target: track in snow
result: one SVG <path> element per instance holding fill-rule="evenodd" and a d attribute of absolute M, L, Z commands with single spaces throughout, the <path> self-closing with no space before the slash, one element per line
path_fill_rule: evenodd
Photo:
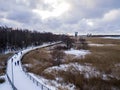
<path fill-rule="evenodd" d="M 15 65 L 15 62 L 19 61 L 20 62 L 20 61 L 21 53 L 18 53 L 18 55 L 14 55 L 12 58 L 12 60 L 11 58 L 8 62 L 8 66 L 7 73 L 13 83 L 14 80 L 14 83 L 15 87 L 19 90 L 40 90 L 40 87 L 36 86 L 32 81 L 33 80 L 30 80 L 22 69 L 21 64 L 22 63 L 18 63 L 20 64 L 18 65 L 19 64 Z M 12 76 L 12 66 L 13 68 L 13 79 Z M 13 58 L 13 62 L 12 61 Z"/>

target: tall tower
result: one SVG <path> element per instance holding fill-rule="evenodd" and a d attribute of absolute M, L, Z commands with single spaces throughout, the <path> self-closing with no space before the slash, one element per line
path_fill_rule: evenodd
<path fill-rule="evenodd" d="M 79 42 L 78 32 L 75 32 L 75 48 L 76 50 Z"/>
<path fill-rule="evenodd" d="M 77 39 L 78 33 L 78 32 L 75 32 L 75 36 Z"/>

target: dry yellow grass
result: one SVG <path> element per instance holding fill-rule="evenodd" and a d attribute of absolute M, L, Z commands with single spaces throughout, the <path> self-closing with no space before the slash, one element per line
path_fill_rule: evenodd
<path fill-rule="evenodd" d="M 41 75 L 43 70 L 51 66 L 52 66 L 52 62 L 50 54 L 47 50 L 46 52 L 46 49 L 40 49 L 32 51 L 31 52 L 27 54 L 23 57 L 22 62 L 24 64 L 31 64 L 32 66 L 28 68 L 28 71 Z"/>
<path fill-rule="evenodd" d="M 109 39 L 105 38 L 107 39 L 103 38 L 93 37 L 88 37 L 85 39 L 89 42 L 97 44 L 116 44 L 120 45 L 120 40 L 118 39 Z"/>
<path fill-rule="evenodd" d="M 39 75 L 43 75 L 44 77 L 48 79 L 55 80 L 56 77 L 62 77 L 64 81 L 60 83 L 66 82 L 64 83 L 72 83 L 77 87 L 76 90 L 112 90 L 113 88 L 116 90 L 120 90 L 120 55 L 120 40 L 107 39 L 99 38 L 87 38 L 87 41 L 90 42 L 98 44 L 116 44 L 112 46 L 104 46 L 98 47 L 94 46 L 90 46 L 89 51 L 90 49 L 91 53 L 91 54 L 85 56 L 87 57 L 80 59 L 81 58 L 77 58 L 77 59 L 70 55 L 66 55 L 64 59 L 63 63 L 68 64 L 73 62 L 74 63 L 76 62 L 81 64 L 85 64 L 87 63 L 98 69 L 96 70 L 99 70 L 101 74 L 111 75 L 114 77 L 109 77 L 109 80 L 103 80 L 100 76 L 96 77 L 89 78 L 85 78 L 83 74 L 79 74 L 81 73 L 78 71 L 76 71 L 76 73 L 71 72 L 72 69 L 70 69 L 66 71 L 54 71 L 54 70 L 50 72 L 42 72 L 46 69 L 53 66 L 52 63 L 52 59 L 48 50 L 46 49 L 41 49 L 33 51 L 29 53 L 24 57 L 22 62 L 25 64 L 32 64 L 32 67 L 30 68 L 28 68 L 28 70 Z M 59 86 L 60 90 L 65 90 L 60 87 Z M 118 77 L 119 79 L 117 79 Z"/>
<path fill-rule="evenodd" d="M 51 73 L 48 73 L 50 72 L 44 73 L 45 78 L 50 79 L 55 79 L 55 77 L 59 77 L 63 78 L 63 81 L 58 81 L 61 83 L 68 83 L 66 84 L 72 83 L 76 86 L 75 90 L 112 90 L 112 88 L 115 88 L 115 90 L 119 90 L 120 87 L 119 82 L 120 84 L 120 80 L 114 79 L 116 78 L 111 78 L 111 80 L 104 80 L 100 77 L 99 76 L 97 77 L 85 78 L 84 75 L 79 72 L 79 69 L 78 71 L 73 67 L 72 67 L 66 71 L 63 70 L 55 71 L 53 69 Z M 64 90 L 64 89 L 63 87 L 59 87 L 60 90 Z M 71 70 L 75 69 L 75 70 L 74 74 L 73 71 Z"/>
<path fill-rule="evenodd" d="M 86 56 L 84 59 L 80 59 L 76 60 L 80 63 L 84 63 L 82 64 L 87 63 L 89 63 L 96 67 L 98 69 L 102 72 L 106 73 L 107 74 L 111 74 L 113 73 L 120 77 L 120 72 L 119 74 L 120 70 L 120 66 L 117 67 L 114 65 L 119 64 L 120 64 L 120 47 L 118 46 L 104 46 L 102 47 L 91 47 L 90 51 L 92 52 L 91 54 L 87 55 Z M 116 67 L 116 71 L 115 69 Z"/>

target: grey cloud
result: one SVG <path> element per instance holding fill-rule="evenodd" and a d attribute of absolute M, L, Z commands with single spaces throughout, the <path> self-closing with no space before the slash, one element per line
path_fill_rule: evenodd
<path fill-rule="evenodd" d="M 13 11 L 8 14 L 7 17 L 9 19 L 17 21 L 23 23 L 29 23 L 30 19 L 31 21 L 33 17 L 33 14 L 31 12 L 27 11 L 20 11 L 16 10 L 18 11 Z"/>
<path fill-rule="evenodd" d="M 60 27 L 62 24 L 62 22 L 56 18 L 52 18 L 52 19 L 45 20 L 44 23 L 46 25 L 50 28 L 52 29 L 56 29 Z"/>
<path fill-rule="evenodd" d="M 111 14 L 108 12 L 115 10 L 117 10 L 119 14 L 120 13 L 119 8 L 120 10 L 120 4 L 119 6 L 120 1 L 118 0 L 64 0 L 67 2 L 71 4 L 71 10 L 58 17 L 49 17 L 48 19 L 44 20 L 42 20 L 40 16 L 33 12 L 31 11 L 34 9 L 38 9 L 47 10 L 51 11 L 53 9 L 50 5 L 43 3 L 43 0 L 0 0 L 0 25 L 5 25 L 19 27 L 23 28 L 34 29 L 40 31 L 50 31 L 56 33 L 73 33 L 76 31 L 77 31 L 81 34 L 92 33 L 96 34 L 103 33 L 103 34 L 106 33 L 106 34 L 111 33 L 115 33 L 117 34 L 120 30 L 120 21 L 119 16 L 120 14 L 116 15 L 114 20 L 108 20 L 108 21 L 104 18 L 105 14 Z M 89 26 L 87 23 L 88 20 L 94 23 L 94 25 L 93 26 Z M 114 15 L 114 12 L 113 13 Z"/>

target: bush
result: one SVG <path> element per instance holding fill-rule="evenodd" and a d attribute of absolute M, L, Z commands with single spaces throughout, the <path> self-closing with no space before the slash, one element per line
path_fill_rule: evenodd
<path fill-rule="evenodd" d="M 54 49 L 51 53 L 53 61 L 53 65 L 57 65 L 58 67 L 62 62 L 63 57 L 64 59 L 65 53 L 63 51 L 55 50 Z"/>
<path fill-rule="evenodd" d="M 65 46 L 57 46 L 53 49 L 60 50 L 67 50 L 69 49 Z"/>

